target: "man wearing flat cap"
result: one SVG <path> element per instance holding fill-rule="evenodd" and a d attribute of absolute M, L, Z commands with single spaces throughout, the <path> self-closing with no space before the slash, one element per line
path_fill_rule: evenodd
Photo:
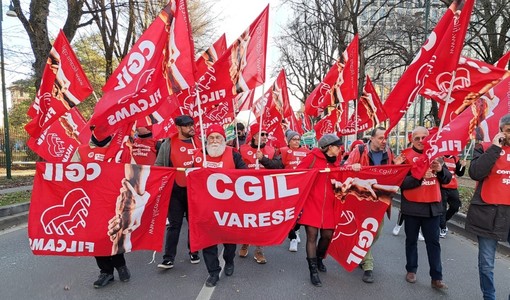
<path fill-rule="evenodd" d="M 240 154 L 231 147 L 226 145 L 226 140 L 225 132 L 222 126 L 218 124 L 213 124 L 206 129 L 206 162 L 204 163 L 203 150 L 196 151 L 194 158 L 194 167 L 201 167 L 227 169 L 246 169 L 247 167 Z M 205 263 L 209 276 L 206 282 L 207 287 L 214 287 L 219 279 L 219 275 L 222 269 L 218 259 L 218 249 L 217 245 L 213 245 L 202 250 Z M 234 271 L 234 260 L 236 248 L 236 244 L 224 244 L 224 248 L 223 257 L 225 262 L 224 275 L 231 276 Z"/>
<path fill-rule="evenodd" d="M 175 118 L 175 123 L 178 132 L 166 139 L 162 144 L 156 159 L 155 166 L 160 166 L 182 168 L 190 168 L 193 164 L 193 154 L 196 149 L 200 147 L 200 143 L 195 136 L 194 120 L 189 115 L 182 115 Z M 186 182 L 186 176 L 184 172 L 178 171 L 176 175 L 171 195 L 168 213 L 168 219 L 169 225 L 166 232 L 164 255 L 163 256 L 163 262 L 158 265 L 158 268 L 167 269 L 173 268 L 177 249 L 178 242 L 184 216 L 188 219 L 188 204 Z M 190 251 L 189 255 L 191 264 L 196 264 L 200 262 L 200 258 L 198 252 L 192 253 Z M 189 237 L 188 239 L 188 250 L 189 248 Z"/>

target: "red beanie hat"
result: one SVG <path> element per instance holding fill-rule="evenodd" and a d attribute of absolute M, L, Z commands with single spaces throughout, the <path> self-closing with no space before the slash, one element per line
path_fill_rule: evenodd
<path fill-rule="evenodd" d="M 206 131 L 206 134 L 207 138 L 210 134 L 214 133 L 218 133 L 224 137 L 226 140 L 226 135 L 224 129 L 221 125 L 217 124 L 213 124 L 209 126 Z"/>
<path fill-rule="evenodd" d="M 259 130 L 260 126 L 259 123 L 252 123 L 254 124 L 250 125 L 250 132 L 251 136 L 253 136 L 260 132 L 260 131 L 267 132 L 267 130 L 265 126 L 263 124 L 261 130 Z"/>

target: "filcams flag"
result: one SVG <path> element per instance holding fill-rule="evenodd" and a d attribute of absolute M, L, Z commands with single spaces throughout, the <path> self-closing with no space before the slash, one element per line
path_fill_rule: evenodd
<path fill-rule="evenodd" d="M 400 79 L 390 93 L 384 104 L 384 108 L 389 117 L 389 125 L 386 132 L 387 134 L 395 127 L 414 101 L 417 94 L 423 88 L 425 77 L 428 73 L 431 67 L 431 60 L 435 52 L 453 20 L 454 14 L 461 0 L 455 0 L 450 6 L 445 13 L 429 36 L 427 40 L 418 52 L 411 63 L 402 75 Z"/>
<path fill-rule="evenodd" d="M 32 119 L 25 127 L 26 131 L 34 138 L 39 138 L 42 131 L 48 127 L 61 116 L 66 112 L 89 96 L 93 90 L 76 56 L 62 30 L 61 29 L 51 49 L 49 55 L 41 80 L 41 84 L 37 93 L 36 99 L 29 109 L 28 114 Z"/>
<path fill-rule="evenodd" d="M 139 250 L 151 250 L 158 251 L 162 249 L 168 205 L 176 170 L 172 168 L 108 163 L 43 163 L 37 162 L 33 196 L 30 207 L 28 226 L 28 235 L 31 249 L 35 255 L 84 256 L 107 256 Z"/>
<path fill-rule="evenodd" d="M 327 116 L 315 124 L 314 128 L 316 136 L 316 139 L 319 140 L 322 136 L 326 134 L 335 133 L 337 130 L 337 124 L 339 119 L 339 115 L 341 115 L 341 112 L 337 109 L 332 109 Z"/>
<path fill-rule="evenodd" d="M 81 145 L 89 143 L 89 138 L 79 134 L 85 129 L 86 121 L 75 106 L 72 109 L 61 116 L 52 124 L 44 130 L 38 138 L 30 137 L 27 145 L 38 155 L 48 162 L 69 162 L 77 148 Z"/>
<path fill-rule="evenodd" d="M 247 244 L 266 246 L 281 244 L 295 225 L 303 204 L 309 193 L 318 170 L 308 170 L 300 172 L 281 170 L 260 170 L 254 173 L 253 170 L 238 170 L 205 168 L 194 171 L 188 174 L 188 199 L 189 207 L 190 247 L 192 252 L 220 243 Z"/>
<path fill-rule="evenodd" d="M 305 112 L 310 116 L 319 116 L 328 107 L 335 107 L 341 110 L 345 110 L 348 101 L 357 99 L 358 89 L 359 36 L 356 34 L 351 42 L 326 75 L 321 83 L 319 83 L 306 100 L 305 105 Z"/>
<path fill-rule="evenodd" d="M 104 94 L 97 104 L 90 122 L 96 129 L 95 133 L 100 140 L 105 138 L 117 128 L 127 123 L 133 122 L 153 112 L 165 102 L 170 102 L 174 99 L 170 96 L 193 85 L 195 81 L 195 74 L 194 49 L 186 4 L 186 0 L 171 0 L 150 26 L 139 39 L 128 54 L 117 68 L 103 88 Z"/>

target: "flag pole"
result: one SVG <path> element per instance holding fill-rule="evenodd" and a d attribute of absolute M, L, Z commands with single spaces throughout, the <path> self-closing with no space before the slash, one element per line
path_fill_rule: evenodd
<path fill-rule="evenodd" d="M 199 92 L 197 88 L 197 86 L 195 83 L 196 102 L 198 103 L 199 119 L 199 123 L 201 139 L 202 148 L 203 160 L 203 164 L 202 164 L 204 168 L 207 168 L 206 151 L 205 140 L 205 136 L 203 126 L 203 120 L 202 115 L 203 113 L 201 107 L 201 103 L 199 95 Z"/>
<path fill-rule="evenodd" d="M 262 128 L 263 116 L 265 113 L 265 108 L 267 104 L 267 98 L 266 98 L 264 90 L 265 90 L 265 83 L 263 83 L 262 88 L 262 93 L 263 91 L 262 98 L 262 107 L 259 118 L 259 133 L 257 147 L 257 152 L 260 151 L 261 133 Z M 257 156 L 255 164 L 255 169 L 259 169 L 259 160 Z"/>
<path fill-rule="evenodd" d="M 453 89 L 453 85 L 455 80 L 456 74 L 456 70 L 454 70 L 452 74 L 452 78 L 450 82 L 450 86 L 449 87 L 447 96 L 445 100 L 445 106 L 444 104 L 443 112 L 438 130 L 438 133 L 442 129 L 444 122 L 451 95 Z"/>

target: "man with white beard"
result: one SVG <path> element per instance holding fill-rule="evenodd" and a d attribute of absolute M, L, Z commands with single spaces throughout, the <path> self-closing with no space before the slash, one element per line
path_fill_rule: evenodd
<path fill-rule="evenodd" d="M 240 154 L 234 151 L 234 148 L 226 145 L 226 137 L 225 132 L 222 126 L 217 124 L 213 124 L 207 128 L 206 133 L 207 142 L 206 149 L 206 163 L 204 164 L 203 150 L 199 150 L 195 152 L 194 161 L 194 167 L 220 168 L 227 169 L 248 169 Z M 218 249 L 217 245 L 213 245 L 202 250 L 204 259 L 209 275 L 206 282 L 206 287 L 214 287 L 219 279 L 221 268 L 219 264 L 218 253 Z M 224 244 L 224 250 L 223 257 L 225 261 L 225 266 L 224 275 L 231 276 L 234 271 L 234 260 L 236 248 L 236 244 Z"/>

